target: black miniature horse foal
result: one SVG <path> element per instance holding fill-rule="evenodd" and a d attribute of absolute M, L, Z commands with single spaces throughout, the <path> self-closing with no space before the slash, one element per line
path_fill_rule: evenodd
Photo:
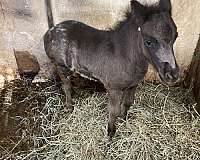
<path fill-rule="evenodd" d="M 108 109 L 109 113 L 108 126 L 108 135 L 112 138 L 117 130 L 115 125 L 117 117 L 126 118 L 127 113 L 134 99 L 135 90 L 138 84 L 144 77 L 147 71 L 149 62 L 153 65 L 157 71 L 162 81 L 170 84 L 176 82 L 179 77 L 179 69 L 177 65 L 173 50 L 173 45 L 177 36 L 177 29 L 171 15 L 171 5 L 170 0 L 160 0 L 159 4 L 155 6 L 145 6 L 137 1 L 131 1 L 131 11 L 126 15 L 126 19 L 121 22 L 113 29 L 108 31 L 96 29 L 80 22 L 69 20 L 71 21 L 65 21 L 54 26 L 51 10 L 50 2 L 47 0 L 46 2 L 49 24 L 49 28 L 44 37 L 44 44 L 46 53 L 54 65 L 63 83 L 63 89 L 66 95 L 66 100 L 65 104 L 68 109 L 73 110 L 73 107 L 71 103 L 71 85 L 69 77 L 74 73 L 78 73 L 89 78 L 97 79 L 104 84 L 109 96 L 109 105 Z"/>

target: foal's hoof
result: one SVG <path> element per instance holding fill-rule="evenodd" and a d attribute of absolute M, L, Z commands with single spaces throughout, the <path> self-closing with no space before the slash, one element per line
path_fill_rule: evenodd
<path fill-rule="evenodd" d="M 115 126 L 111 127 L 108 125 L 108 132 L 109 140 L 111 141 L 114 136 L 116 132 L 116 127 Z"/>
<path fill-rule="evenodd" d="M 128 118 L 127 114 L 128 116 L 127 112 L 124 113 L 119 116 L 119 118 L 121 123 L 127 120 Z"/>
<path fill-rule="evenodd" d="M 69 106 L 69 104 L 65 104 L 63 108 L 63 111 L 66 113 L 70 113 L 71 114 L 73 112 L 74 108 L 74 106 L 70 104 Z"/>

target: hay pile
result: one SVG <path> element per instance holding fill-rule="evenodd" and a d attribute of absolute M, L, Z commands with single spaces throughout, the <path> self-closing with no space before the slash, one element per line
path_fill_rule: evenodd
<path fill-rule="evenodd" d="M 58 93 L 54 87 L 49 86 L 40 92 L 39 96 L 46 97 L 38 116 L 37 116 L 39 123 L 37 124 L 40 129 L 40 134 L 29 134 L 29 139 L 33 142 L 33 146 L 26 151 L 19 151 L 15 152 L 9 151 L 4 148 L 4 152 L 3 159 L 30 159 L 39 160 L 43 159 L 54 160 L 61 160 L 65 159 L 74 160 L 121 160 L 194 160 L 200 160 L 200 116 L 194 111 L 195 104 L 190 90 L 150 84 L 144 83 L 137 88 L 136 99 L 129 112 L 127 121 L 117 123 L 118 129 L 115 137 L 112 142 L 108 142 L 107 131 L 107 111 L 106 106 L 108 102 L 106 93 L 91 93 L 87 91 L 76 91 L 75 95 L 73 99 L 75 108 L 71 115 L 65 114 L 62 109 L 62 101 L 63 95 Z M 15 144 L 19 146 L 22 140 Z M 22 139 L 27 137 L 22 135 Z"/>

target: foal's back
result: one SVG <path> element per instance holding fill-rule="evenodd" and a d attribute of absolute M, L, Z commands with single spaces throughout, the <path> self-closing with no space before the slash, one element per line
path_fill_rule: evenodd
<path fill-rule="evenodd" d="M 45 35 L 44 40 L 45 49 L 51 49 L 47 47 L 49 47 L 54 44 L 58 42 L 62 42 L 72 44 L 77 46 L 75 46 L 78 50 L 82 50 L 86 49 L 89 51 L 94 51 L 103 45 L 104 45 L 105 42 L 109 41 L 111 33 L 110 31 L 99 30 L 97 29 L 80 22 L 69 20 L 71 21 L 65 21 L 51 28 Z M 57 46 L 62 45 L 58 43 Z M 66 48 L 69 49 L 71 48 Z"/>
<path fill-rule="evenodd" d="M 74 21 L 66 21 L 59 24 L 52 28 L 45 34 L 44 39 L 44 43 L 45 49 L 47 54 L 53 62 L 60 66 L 67 67 L 71 70 L 76 70 L 80 72 L 89 72 L 90 68 L 92 73 L 92 69 L 97 68 L 91 64 L 94 64 L 101 59 L 106 56 L 109 58 L 109 55 L 113 53 L 112 46 L 113 48 L 112 41 L 112 31 L 99 30 L 80 22 Z"/>

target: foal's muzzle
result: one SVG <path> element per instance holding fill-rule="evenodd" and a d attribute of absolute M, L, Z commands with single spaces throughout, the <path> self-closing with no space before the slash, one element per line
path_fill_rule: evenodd
<path fill-rule="evenodd" d="M 172 68 L 170 64 L 168 62 L 165 62 L 161 63 L 161 66 L 159 72 L 158 72 L 161 79 L 163 81 L 168 84 L 172 84 L 177 82 L 179 80 L 180 76 L 180 71 L 178 65 L 177 67 L 177 64 L 175 68 Z"/>

